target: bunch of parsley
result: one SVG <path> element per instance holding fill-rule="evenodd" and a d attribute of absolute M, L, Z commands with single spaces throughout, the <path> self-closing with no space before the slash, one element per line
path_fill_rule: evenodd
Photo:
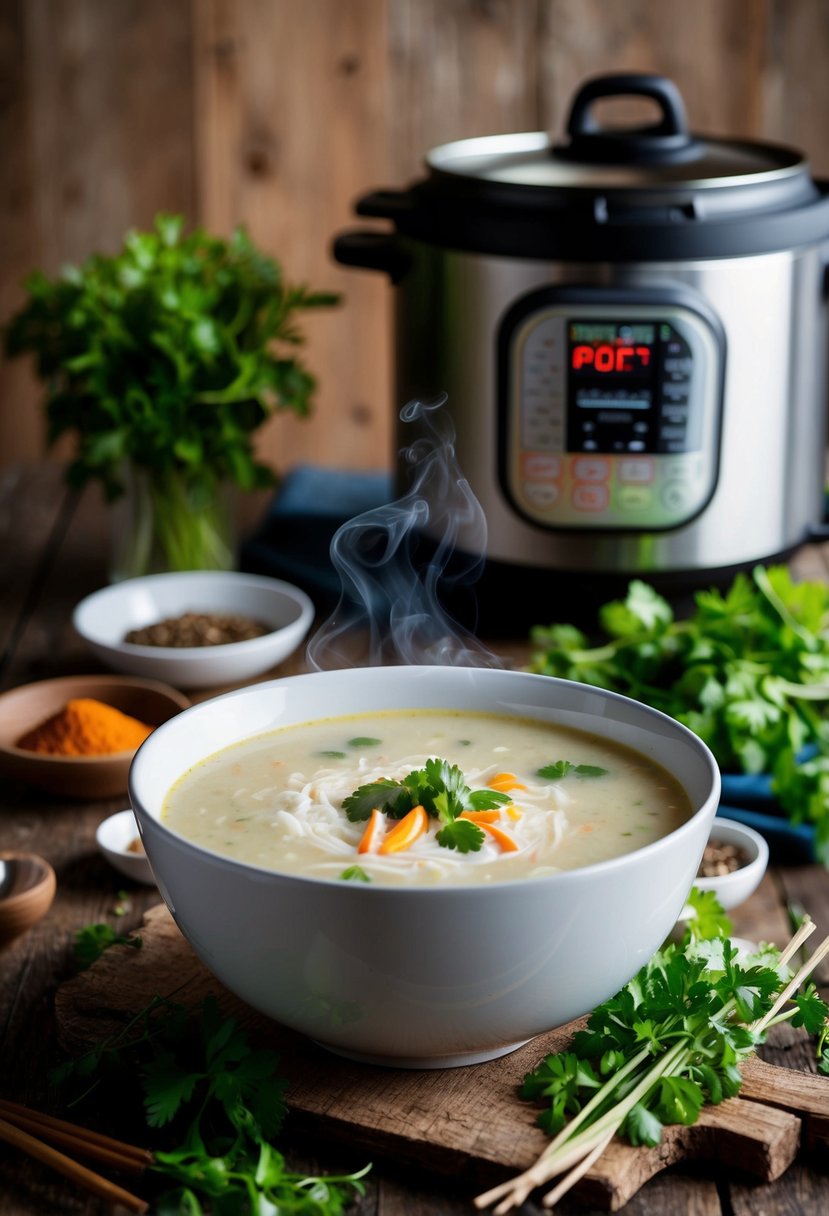
<path fill-rule="evenodd" d="M 544 1207 L 552 1207 L 617 1134 L 635 1145 L 657 1145 L 666 1124 L 694 1124 L 704 1104 L 716 1104 L 740 1091 L 740 1063 L 753 1053 L 771 1026 L 786 1020 L 818 1037 L 819 1059 L 829 1033 L 829 1009 L 808 977 L 829 950 L 828 937 L 792 978 L 786 965 L 815 926 L 807 918 L 784 952 L 766 944 L 744 959 L 723 933 L 727 923 L 717 916 L 710 900 L 693 891 L 689 902 L 704 914 L 699 925 L 692 919 L 682 943 L 667 943 L 624 988 L 591 1012 L 585 1029 L 575 1035 L 569 1050 L 549 1055 L 523 1079 L 521 1096 L 544 1104 L 538 1123 L 554 1138 L 536 1163 L 523 1174 L 478 1198 L 478 1207 L 502 1199 L 501 1211 L 523 1202 L 534 1188 L 563 1173 L 567 1176 L 545 1198 Z"/>
<path fill-rule="evenodd" d="M 153 1203 L 158 1216 L 202 1216 L 207 1211 L 223 1216 L 271 1216 L 279 1211 L 314 1216 L 340 1216 L 355 1196 L 365 1193 L 362 1180 L 369 1167 L 353 1174 L 321 1177 L 293 1173 L 274 1144 L 286 1116 L 285 1081 L 279 1076 L 276 1052 L 252 1047 L 234 1019 L 222 1016 L 213 998 L 207 998 L 196 1013 L 170 1000 L 156 998 L 121 1030 L 88 1053 L 59 1067 L 52 1076 L 55 1084 L 82 1083 L 87 1093 L 99 1083 L 114 1083 L 122 1100 L 138 1078 L 142 1091 L 147 1126 L 165 1134 L 166 1146 L 154 1151 L 154 1170 L 169 1186 Z"/>
<path fill-rule="evenodd" d="M 829 720 L 825 711 L 829 696 L 829 587 L 819 582 L 793 582 L 786 567 L 755 568 L 750 577 L 740 573 L 725 594 L 715 589 L 697 592 L 693 614 L 677 621 L 668 602 L 644 581 L 632 581 L 625 599 L 604 604 L 599 622 L 606 637 L 596 646 L 574 625 L 561 624 L 533 629 L 530 670 L 612 689 L 661 709 L 689 727 L 709 745 L 723 770 L 770 774 L 778 801 L 791 820 L 814 823 L 818 856 L 829 866 Z"/>
<path fill-rule="evenodd" d="M 338 297 L 285 284 L 279 263 L 258 250 L 241 227 L 226 241 L 197 228 L 185 235 L 182 216 L 159 214 L 151 232 L 130 231 L 117 255 L 93 255 L 79 267 L 67 267 L 54 280 L 37 271 L 25 281 L 28 299 L 4 329 L 7 354 L 33 353 L 45 388 L 49 440 L 74 432 L 78 451 L 69 471 L 70 484 L 78 487 L 91 478 L 100 478 L 110 498 L 122 491 L 122 463 L 127 460 L 156 479 L 178 470 L 211 493 L 217 482 L 228 480 L 246 490 L 271 483 L 272 474 L 254 459 L 250 434 L 278 407 L 306 414 L 315 381 L 294 353 L 302 338 L 294 320 L 299 311 L 332 304 Z"/>
<path fill-rule="evenodd" d="M 480 850 L 485 838 L 483 830 L 473 822 L 459 817 L 463 811 L 482 811 L 495 809 L 512 801 L 510 795 L 490 789 L 470 790 L 460 767 L 439 758 L 430 758 L 422 769 L 414 770 L 399 780 L 384 778 L 361 786 L 343 801 L 343 808 L 350 822 L 366 821 L 375 807 L 391 819 L 400 819 L 418 805 L 423 806 L 429 816 L 438 819 L 442 826 L 435 836 L 439 844 L 462 853 Z"/>

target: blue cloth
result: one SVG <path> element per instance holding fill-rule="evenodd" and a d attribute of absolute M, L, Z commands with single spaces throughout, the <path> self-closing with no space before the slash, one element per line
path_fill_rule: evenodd
<path fill-rule="evenodd" d="M 772 794 L 770 777 L 766 775 L 724 774 L 722 778 L 722 795 L 717 814 L 737 821 L 758 831 L 768 841 L 771 859 L 778 864 L 789 864 L 815 861 L 815 831 L 811 826 L 804 824 L 792 824 L 781 811 Z"/>
<path fill-rule="evenodd" d="M 340 526 L 357 515 L 392 501 L 393 483 L 391 474 L 379 472 L 347 471 L 302 465 L 286 475 L 269 505 L 261 523 L 241 547 L 240 562 L 242 570 L 287 580 L 306 591 L 319 611 L 331 611 L 340 599 L 341 583 L 329 557 L 331 539 Z"/>

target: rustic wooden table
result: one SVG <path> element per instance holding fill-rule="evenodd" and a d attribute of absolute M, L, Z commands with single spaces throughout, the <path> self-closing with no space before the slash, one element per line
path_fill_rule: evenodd
<path fill-rule="evenodd" d="M 97 853 L 93 837 L 97 823 L 127 802 L 68 803 L 7 781 L 0 790 L 0 849 L 32 851 L 47 857 L 58 873 L 58 891 L 53 908 L 41 923 L 0 954 L 0 1095 L 60 1115 L 60 1099 L 48 1086 L 47 1073 L 56 1056 L 54 993 L 71 972 L 74 931 L 90 922 L 107 921 L 125 932 L 139 925 L 144 911 L 159 900 L 156 890 L 127 883 Z M 106 582 L 106 511 L 91 493 L 70 504 L 54 466 L 7 472 L 0 481 L 0 689 L 55 675 L 100 671 L 71 631 L 71 611 L 76 601 Z M 683 1211 L 700 1216 L 815 1216 L 829 1211 L 829 1176 L 825 1162 L 804 1153 L 778 1181 L 760 1186 L 737 1176 L 729 1177 L 709 1163 L 653 1178 L 624 1208 L 632 1216 L 675 1216 Z M 474 1182 L 456 1175 L 449 1179 L 384 1160 L 376 1155 L 361 1213 L 373 1216 L 457 1216 L 471 1211 Z M 751 938 L 766 937 L 782 942 L 788 935 L 787 904 L 808 908 L 822 934 L 829 931 L 829 876 L 816 866 L 773 867 L 756 895 L 734 914 L 736 932 Z M 108 1208 L 39 1165 L 0 1144 L 0 1210 L 7 1216 L 101 1216 Z M 325 1141 L 324 1135 L 312 1142 L 287 1139 L 287 1153 L 302 1168 L 358 1168 L 367 1156 Z M 803 1037 L 787 1030 L 763 1051 L 772 1061 L 808 1071 L 813 1066 Z M 798 573 L 809 578 L 829 578 L 828 548 L 805 550 L 793 562 Z M 121 1111 L 100 1110 L 101 1126 L 117 1133 Z M 570 1198 L 558 1209 L 566 1214 L 591 1211 Z M 118 919 L 113 912 L 127 889 L 127 912 Z M 818 977 L 826 996 L 829 966 Z M 542 1212 L 540 1206 L 527 1204 L 523 1216 Z"/>

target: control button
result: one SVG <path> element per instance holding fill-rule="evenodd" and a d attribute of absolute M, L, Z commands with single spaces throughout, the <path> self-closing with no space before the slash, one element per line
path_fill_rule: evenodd
<path fill-rule="evenodd" d="M 607 486 L 593 483 L 583 483 L 575 486 L 572 495 L 572 505 L 579 510 L 593 512 L 604 511 L 607 507 L 609 498 Z"/>
<path fill-rule="evenodd" d="M 634 511 L 644 509 L 651 504 L 653 495 L 650 487 L 637 485 L 627 485 L 619 488 L 617 495 L 617 502 L 620 509 Z"/>
<path fill-rule="evenodd" d="M 528 502 L 538 507 L 550 507 L 558 501 L 560 491 L 558 486 L 554 484 L 538 482 L 526 482 L 523 487 L 524 494 Z"/>
<path fill-rule="evenodd" d="M 664 507 L 673 512 L 681 511 L 687 507 L 691 500 L 691 488 L 687 482 L 673 481 L 667 483 L 662 489 L 660 497 Z"/>
<path fill-rule="evenodd" d="M 572 467 L 573 476 L 577 481 L 594 482 L 604 482 L 610 475 L 610 466 L 606 460 L 594 458 L 581 458 L 574 460 Z"/>
<path fill-rule="evenodd" d="M 662 470 L 665 481 L 681 480 L 689 476 L 693 471 L 689 467 L 689 462 L 683 458 L 672 457 L 670 458 L 665 458 L 662 464 Z"/>
<path fill-rule="evenodd" d="M 620 460 L 618 466 L 618 474 L 620 482 L 631 483 L 650 483 L 654 476 L 654 462 L 648 458 L 626 458 Z"/>
<path fill-rule="evenodd" d="M 528 481 L 551 481 L 557 479 L 561 472 L 561 460 L 559 456 L 533 452 L 526 452 L 521 454 L 521 469 L 523 477 Z"/>

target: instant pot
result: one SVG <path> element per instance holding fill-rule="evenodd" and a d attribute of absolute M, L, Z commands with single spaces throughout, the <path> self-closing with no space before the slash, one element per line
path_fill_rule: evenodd
<path fill-rule="evenodd" d="M 347 231 L 335 238 L 334 256 L 340 263 L 386 272 L 396 287 L 396 400 L 448 393 L 459 463 L 487 517 L 489 564 L 528 571 L 678 578 L 700 583 L 790 551 L 823 529 L 829 237 L 829 184 L 814 180 L 804 157 L 793 149 L 765 143 L 708 138 L 690 132 L 681 96 L 672 81 L 644 73 L 590 79 L 574 97 L 563 142 L 540 132 L 467 139 L 435 148 L 427 155 L 425 176 L 405 190 L 367 193 L 356 205 L 358 215 L 391 221 L 391 227 Z M 647 127 L 606 127 L 595 116 L 598 101 L 624 95 L 649 98 L 659 109 L 659 121 Z"/>

